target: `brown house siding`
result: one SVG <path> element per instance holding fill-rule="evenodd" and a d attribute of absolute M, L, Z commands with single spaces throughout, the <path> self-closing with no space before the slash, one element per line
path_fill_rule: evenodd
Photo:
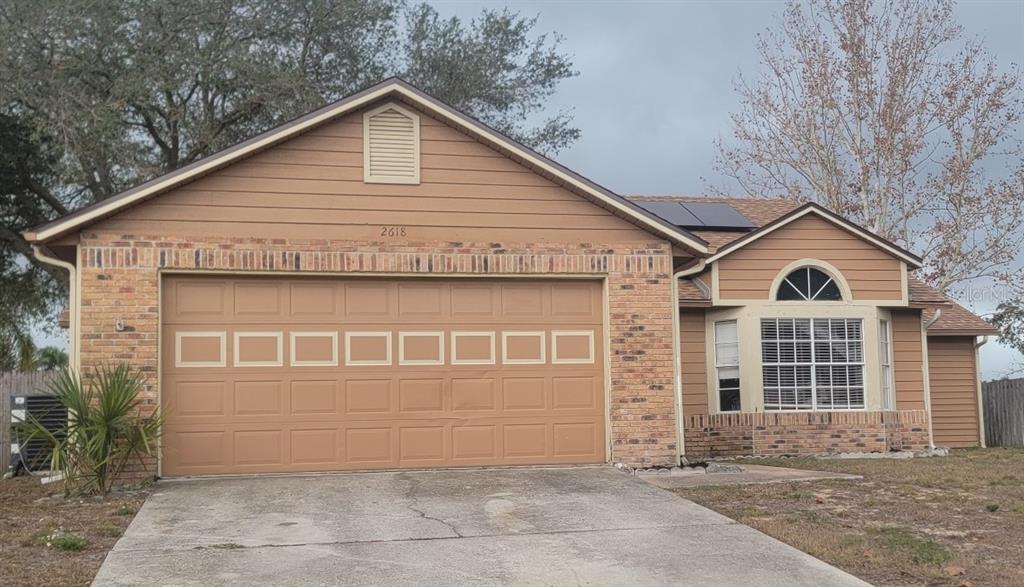
<path fill-rule="evenodd" d="M 929 380 L 930 384 L 934 441 L 936 445 L 955 448 L 979 446 L 980 441 L 977 387 L 977 375 L 975 358 L 974 337 L 928 337 Z"/>
<path fill-rule="evenodd" d="M 680 311 L 680 337 L 681 371 L 683 414 L 689 416 L 709 413 L 707 383 L 705 314 L 703 310 L 684 310 Z"/>
<path fill-rule="evenodd" d="M 809 215 L 794 221 L 790 224 L 764 236 L 718 261 L 720 299 L 768 299 L 773 281 L 782 269 L 792 262 L 805 258 L 815 258 L 832 264 L 841 272 L 851 288 L 854 298 L 860 300 L 902 300 L 902 272 L 897 258 L 854 235 L 818 217 Z"/>
<path fill-rule="evenodd" d="M 420 185 L 363 183 L 362 150 L 362 114 L 354 113 L 128 210 L 100 224 L 95 230 L 126 234 L 170 234 L 176 236 L 260 237 L 295 239 L 337 239 L 369 241 L 392 237 L 385 230 L 393 226 L 405 231 L 405 242 L 532 242 L 648 243 L 652 235 L 444 124 L 422 114 L 422 168 Z"/>
<path fill-rule="evenodd" d="M 921 312 L 917 310 L 892 310 L 893 364 L 896 406 L 897 410 L 925 410 L 924 388 L 923 355 L 921 329 Z"/>

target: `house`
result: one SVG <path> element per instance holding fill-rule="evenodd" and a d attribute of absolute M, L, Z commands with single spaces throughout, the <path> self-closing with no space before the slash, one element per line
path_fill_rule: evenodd
<path fill-rule="evenodd" d="M 146 467 L 163 476 L 388 468 L 615 462 L 637 467 L 677 463 L 682 456 L 982 445 L 975 341 L 993 328 L 914 279 L 919 257 L 820 207 L 783 201 L 623 198 L 397 80 L 388 80 L 240 144 L 26 233 L 39 258 L 71 272 L 71 364 L 85 370 L 107 362 L 129 362 L 150 376 L 145 398 L 166 417 L 160 459 Z"/>

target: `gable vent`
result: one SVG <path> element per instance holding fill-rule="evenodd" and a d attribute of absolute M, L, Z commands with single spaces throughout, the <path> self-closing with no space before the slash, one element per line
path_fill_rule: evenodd
<path fill-rule="evenodd" d="M 389 104 L 367 112 L 364 116 L 364 181 L 375 183 L 397 183 L 418 184 L 420 180 L 420 127 L 418 115 L 406 109 L 393 104 Z"/>

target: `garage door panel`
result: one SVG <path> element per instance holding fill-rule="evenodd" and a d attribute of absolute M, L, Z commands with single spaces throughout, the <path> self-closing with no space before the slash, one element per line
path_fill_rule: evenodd
<path fill-rule="evenodd" d="M 491 324 L 499 317 L 497 300 L 499 292 L 491 285 L 482 285 L 470 282 L 458 284 L 452 284 L 450 288 L 449 301 L 449 310 L 452 317 L 461 321 L 470 320 L 479 320 L 481 324 Z"/>
<path fill-rule="evenodd" d="M 494 412 L 498 409 L 497 392 L 497 380 L 492 377 L 488 378 L 474 377 L 470 378 L 460 377 L 454 377 L 450 380 L 451 398 L 451 411 L 458 414 L 469 414 L 481 412 Z"/>
<path fill-rule="evenodd" d="M 451 430 L 452 448 L 452 459 L 463 464 L 480 464 L 493 463 L 499 460 L 501 452 L 499 430 L 499 426 L 495 424 L 481 424 L 479 425 L 453 425 Z"/>
<path fill-rule="evenodd" d="M 385 283 L 360 283 L 345 285 L 345 313 L 343 318 L 350 321 L 356 321 L 370 319 L 391 318 L 392 310 L 395 304 L 393 298 L 396 297 L 394 289 Z"/>
<path fill-rule="evenodd" d="M 259 416 L 272 416 L 277 419 L 284 414 L 282 381 L 277 380 L 240 380 L 233 383 L 233 415 L 242 417 Z"/>
<path fill-rule="evenodd" d="M 549 435 L 548 425 L 539 423 L 529 422 L 530 423 L 503 424 L 503 457 L 510 460 L 524 460 L 541 459 L 550 456 L 548 439 Z"/>
<path fill-rule="evenodd" d="M 562 457 L 574 456 L 587 457 L 595 454 L 600 443 L 597 426 L 590 421 L 582 422 L 561 422 L 552 424 L 553 454 Z"/>
<path fill-rule="evenodd" d="M 444 412 L 445 407 L 444 396 L 445 380 L 441 378 L 402 378 L 398 385 L 399 391 L 398 414 L 414 414 L 419 417 L 432 412 L 439 416 Z"/>
<path fill-rule="evenodd" d="M 394 445 L 397 439 L 392 426 L 371 426 L 361 427 L 349 426 L 345 432 L 345 454 L 347 463 L 358 466 L 392 466 L 397 465 L 397 460 L 393 458 L 397 451 Z"/>
<path fill-rule="evenodd" d="M 345 381 L 345 416 L 371 415 L 392 415 L 398 404 L 397 386 L 392 378 L 376 378 L 372 379 L 350 379 Z"/>
<path fill-rule="evenodd" d="M 519 377 L 509 376 L 502 377 L 501 392 L 503 409 L 506 413 L 523 412 L 544 412 L 548 407 L 549 403 L 547 398 L 548 394 L 549 381 L 546 377 L 528 376 Z"/>
<path fill-rule="evenodd" d="M 354 469 L 601 462 L 606 459 L 601 286 L 595 282 L 399 281 L 171 277 L 165 283 L 163 331 L 162 400 L 166 416 L 162 464 L 164 475 L 318 471 Z M 190 298 L 222 291 L 220 299 L 185 302 L 186 312 L 176 309 L 183 296 Z M 175 346 L 184 335 L 185 347 Z"/>
<path fill-rule="evenodd" d="M 447 434 L 445 425 L 426 425 L 422 426 L 399 426 L 399 461 L 408 466 L 436 464 L 440 464 L 450 459 L 446 440 Z"/>
<path fill-rule="evenodd" d="M 290 384 L 289 407 L 289 414 L 293 416 L 308 416 L 339 415 L 339 388 L 337 380 L 292 380 Z"/>
<path fill-rule="evenodd" d="M 163 293 L 166 311 L 164 315 L 165 322 L 172 323 L 183 321 L 192 321 L 203 320 L 220 321 L 229 317 L 232 310 L 229 282 L 224 280 L 206 279 L 180 279 L 172 283 L 171 287 L 165 288 Z"/>
<path fill-rule="evenodd" d="M 438 321 L 449 316 L 450 303 L 448 299 L 449 291 L 446 285 L 440 283 L 424 284 L 405 283 L 397 285 L 398 303 L 398 317 L 403 320 L 414 319 L 425 319 L 431 321 Z"/>
<path fill-rule="evenodd" d="M 289 318 L 304 318 L 334 322 L 340 320 L 341 316 L 340 310 L 344 305 L 344 290 L 335 283 L 325 282 L 306 282 L 302 283 L 291 283 L 288 290 Z"/>
<path fill-rule="evenodd" d="M 290 430 L 289 434 L 290 446 L 290 463 L 296 465 L 323 465 L 336 466 L 342 464 L 339 456 L 342 446 L 339 437 L 339 429 L 332 427 L 325 428 L 298 428 Z"/>
<path fill-rule="evenodd" d="M 579 319 L 584 321 L 599 313 L 600 303 L 600 291 L 586 283 L 567 283 L 550 286 L 551 303 L 551 316 L 557 318 L 568 318 Z"/>

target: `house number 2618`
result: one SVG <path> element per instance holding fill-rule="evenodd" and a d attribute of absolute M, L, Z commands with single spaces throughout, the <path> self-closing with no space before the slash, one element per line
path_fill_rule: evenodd
<path fill-rule="evenodd" d="M 380 226 L 380 237 L 404 237 L 408 234 L 405 226 Z"/>

